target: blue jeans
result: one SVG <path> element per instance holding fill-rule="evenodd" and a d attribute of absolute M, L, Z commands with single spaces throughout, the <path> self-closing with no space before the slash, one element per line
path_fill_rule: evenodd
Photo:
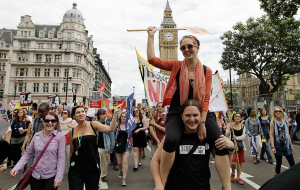
<path fill-rule="evenodd" d="M 266 142 L 263 142 L 261 151 L 260 158 L 263 158 L 265 153 L 267 154 L 268 159 L 269 163 L 271 161 L 273 161 L 269 148 L 268 143 L 270 139 L 270 138 L 269 136 L 265 136 L 266 140 Z"/>
<path fill-rule="evenodd" d="M 298 128 L 296 124 L 295 126 L 293 123 L 291 131 L 292 133 L 292 139 L 296 138 L 296 133 Z"/>

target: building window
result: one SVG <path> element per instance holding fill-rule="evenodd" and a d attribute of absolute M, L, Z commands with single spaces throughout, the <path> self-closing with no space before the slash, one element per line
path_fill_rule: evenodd
<path fill-rule="evenodd" d="M 39 37 L 42 38 L 44 37 L 44 32 L 40 32 Z"/>
<path fill-rule="evenodd" d="M 0 47 L 4 47 L 4 42 L 1 42 L 0 45 Z"/>
<path fill-rule="evenodd" d="M 29 48 L 30 46 L 30 41 L 21 41 L 20 43 L 19 41 L 20 47 L 21 48 Z"/>
<path fill-rule="evenodd" d="M 18 61 L 24 61 L 22 62 L 26 61 L 29 61 L 29 54 L 25 54 L 19 53 L 18 56 Z"/>
<path fill-rule="evenodd" d="M 67 84 L 68 83 L 64 83 L 63 86 L 63 91 L 66 92 Z"/>
<path fill-rule="evenodd" d="M 77 40 L 80 40 L 80 34 L 77 34 Z"/>
<path fill-rule="evenodd" d="M 71 48 L 71 43 L 67 43 L 66 46 L 67 49 L 71 49 L 70 46 Z"/>
<path fill-rule="evenodd" d="M 46 54 L 46 62 L 50 63 L 51 61 L 52 55 L 50 54 Z"/>
<path fill-rule="evenodd" d="M 3 84 L 4 82 L 4 76 L 1 76 L 0 79 L 0 83 Z"/>
<path fill-rule="evenodd" d="M 18 92 L 26 92 L 26 83 L 18 83 Z"/>
<path fill-rule="evenodd" d="M 64 69 L 64 77 L 67 77 L 68 71 L 68 69 Z"/>
<path fill-rule="evenodd" d="M 43 49 L 43 43 L 38 43 L 38 47 L 39 49 Z"/>
<path fill-rule="evenodd" d="M 44 70 L 44 77 L 49 77 L 50 69 L 46 68 Z"/>
<path fill-rule="evenodd" d="M 62 49 L 62 44 L 57 44 L 57 49 Z"/>
<path fill-rule="evenodd" d="M 79 74 L 79 69 L 73 69 L 73 77 L 79 77 L 80 73 Z"/>
<path fill-rule="evenodd" d="M 0 64 L 0 70 L 5 71 L 5 65 L 6 67 L 5 63 L 1 63 L 3 64 Z"/>
<path fill-rule="evenodd" d="M 40 68 L 35 68 L 34 75 L 35 77 L 39 77 L 40 75 Z"/>
<path fill-rule="evenodd" d="M 31 32 L 29 30 L 28 32 L 28 36 L 31 36 Z"/>
<path fill-rule="evenodd" d="M 70 60 L 70 56 L 71 55 L 67 54 L 65 56 L 65 62 L 71 61 Z"/>
<path fill-rule="evenodd" d="M 33 83 L 33 92 L 39 92 L 39 83 Z"/>
<path fill-rule="evenodd" d="M 61 39 L 62 38 L 62 34 L 60 33 L 58 33 L 58 38 Z"/>
<path fill-rule="evenodd" d="M 72 83 L 72 92 L 74 93 L 78 93 L 79 91 L 79 84 L 76 84 Z"/>
<path fill-rule="evenodd" d="M 1 88 L 0 93 L 0 97 L 2 100 L 3 96 L 3 92 L 4 92 Z"/>
<path fill-rule="evenodd" d="M 36 54 L 36 62 L 42 62 L 42 54 Z"/>
<path fill-rule="evenodd" d="M 3 58 L 5 59 L 6 57 L 6 53 L 0 53 L 0 58 L 4 59 Z"/>
<path fill-rule="evenodd" d="M 25 69 L 24 68 L 20 68 L 19 76 L 24 76 L 25 74 Z"/>
<path fill-rule="evenodd" d="M 58 83 L 53 83 L 53 92 L 58 92 Z"/>
<path fill-rule="evenodd" d="M 81 63 L 81 56 L 79 56 L 75 55 L 74 57 L 75 63 Z"/>
<path fill-rule="evenodd" d="M 43 83 L 43 92 L 48 92 L 49 83 Z"/>
<path fill-rule="evenodd" d="M 24 36 L 27 36 L 27 31 L 24 31 Z"/>
<path fill-rule="evenodd" d="M 15 76 L 18 76 L 18 68 L 16 68 Z"/>
<path fill-rule="evenodd" d="M 49 38 L 53 38 L 53 33 L 49 33 L 49 37 L 48 35 Z"/>
<path fill-rule="evenodd" d="M 25 27 L 28 27 L 28 22 L 25 22 Z"/>
<path fill-rule="evenodd" d="M 53 72 L 54 76 L 55 77 L 59 77 L 59 69 L 54 69 L 54 74 Z"/>
<path fill-rule="evenodd" d="M 52 49 L 52 44 L 50 43 L 47 44 L 48 49 Z"/>
<path fill-rule="evenodd" d="M 55 55 L 55 62 L 61 62 L 61 55 Z"/>
<path fill-rule="evenodd" d="M 71 33 L 69 31 L 67 34 L 67 38 L 70 39 L 71 39 Z"/>
<path fill-rule="evenodd" d="M 21 36 L 23 36 L 23 31 L 21 31 Z"/>

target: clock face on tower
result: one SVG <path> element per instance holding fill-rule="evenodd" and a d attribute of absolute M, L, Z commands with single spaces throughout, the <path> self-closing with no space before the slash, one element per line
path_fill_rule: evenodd
<path fill-rule="evenodd" d="M 169 32 L 167 32 L 167 34 L 166 32 L 164 36 L 165 40 L 170 41 L 171 41 L 175 38 L 174 37 L 173 33 Z"/>

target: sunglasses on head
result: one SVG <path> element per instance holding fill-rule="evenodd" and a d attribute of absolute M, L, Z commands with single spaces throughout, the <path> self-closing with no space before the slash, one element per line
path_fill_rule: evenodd
<path fill-rule="evenodd" d="M 190 50 L 194 47 L 198 47 L 198 46 L 193 44 L 190 44 L 186 45 L 182 45 L 180 48 L 181 52 L 182 51 L 186 50 L 187 47 L 189 51 Z"/>
<path fill-rule="evenodd" d="M 276 110 L 275 113 L 282 113 L 282 111 L 280 110 Z"/>
<path fill-rule="evenodd" d="M 50 123 L 51 120 L 51 123 L 57 123 L 57 120 L 55 119 L 45 119 L 44 122 L 46 123 Z"/>

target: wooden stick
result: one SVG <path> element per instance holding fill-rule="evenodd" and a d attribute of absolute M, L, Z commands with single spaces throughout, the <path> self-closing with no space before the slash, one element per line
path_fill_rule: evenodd
<path fill-rule="evenodd" d="M 161 30 L 185 30 L 187 29 L 181 28 L 161 28 Z M 139 29 L 129 30 L 127 29 L 128 32 L 132 32 L 143 31 L 149 31 L 149 29 Z"/>

